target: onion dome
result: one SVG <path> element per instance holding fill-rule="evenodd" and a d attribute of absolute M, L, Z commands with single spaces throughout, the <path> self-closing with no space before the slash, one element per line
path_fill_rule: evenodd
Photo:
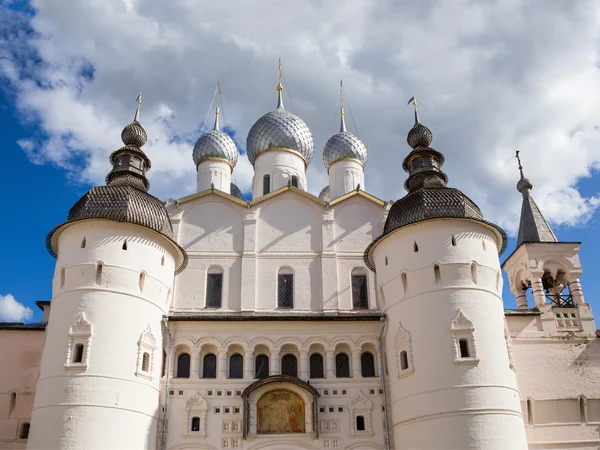
<path fill-rule="evenodd" d="M 330 202 L 331 196 L 330 191 L 330 187 L 331 186 L 327 185 L 321 191 L 318 197 L 322 200 L 326 202 Z"/>
<path fill-rule="evenodd" d="M 217 105 L 214 126 L 212 130 L 200 136 L 195 145 L 193 151 L 193 157 L 196 168 L 202 162 L 206 160 L 223 160 L 230 164 L 232 171 L 237 162 L 239 153 L 235 144 L 231 137 L 226 133 L 219 129 L 219 108 Z"/>
<path fill-rule="evenodd" d="M 367 160 L 367 149 L 360 139 L 346 130 L 343 106 L 340 110 L 340 132 L 330 137 L 324 147 L 323 154 L 323 163 L 328 170 L 335 162 L 342 160 L 353 160 L 358 161 L 363 167 Z"/>
<path fill-rule="evenodd" d="M 232 183 L 230 183 L 230 195 L 231 195 L 238 198 L 243 200 L 243 196 L 242 192 L 236 184 Z"/>
<path fill-rule="evenodd" d="M 302 119 L 284 109 L 282 97 L 282 92 L 283 88 L 280 82 L 278 86 L 278 104 L 276 109 L 262 116 L 251 128 L 247 137 L 246 145 L 246 149 L 249 160 L 254 165 L 256 159 L 260 153 L 271 150 L 277 150 L 290 151 L 304 158 L 306 168 L 312 159 L 314 148 L 314 144 L 312 135 L 308 127 Z"/>
<path fill-rule="evenodd" d="M 413 102 L 415 109 L 415 124 L 408 134 L 407 141 L 412 149 L 403 162 L 403 168 L 409 175 L 404 186 L 409 193 L 392 204 L 384 227 L 383 234 L 373 241 L 365 251 L 364 256 L 365 263 L 372 270 L 376 270 L 372 258 L 372 251 L 380 240 L 395 230 L 408 225 L 432 219 L 467 219 L 483 223 L 493 228 L 502 242 L 499 254 L 503 254 L 507 244 L 507 237 L 502 228 L 485 220 L 481 210 L 474 202 L 458 189 L 446 187 L 448 179 L 441 169 L 444 162 L 444 157 L 440 152 L 428 146 L 432 143 L 433 136 L 430 130 L 419 122 L 418 114 L 416 108 L 416 102 L 413 97 L 409 102 Z"/>
<path fill-rule="evenodd" d="M 185 252 L 173 239 L 173 232 L 171 223 L 164 204 L 157 198 L 147 193 L 149 183 L 146 177 L 146 171 L 150 169 L 151 164 L 149 159 L 141 148 L 147 139 L 146 133 L 139 121 L 139 114 L 141 99 L 140 93 L 134 121 L 124 129 L 121 136 L 125 145 L 111 154 L 110 159 L 113 168 L 106 178 L 107 186 L 98 186 L 91 189 L 70 209 L 67 220 L 50 231 L 46 238 L 46 245 L 49 252 L 53 257 L 57 256 L 59 235 L 70 224 L 77 221 L 98 219 L 129 223 L 145 227 L 166 237 L 178 250 L 176 275 L 185 269 L 187 262 L 187 256 Z"/>

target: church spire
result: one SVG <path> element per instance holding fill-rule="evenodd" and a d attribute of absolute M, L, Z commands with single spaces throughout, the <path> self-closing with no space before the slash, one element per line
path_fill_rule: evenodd
<path fill-rule="evenodd" d="M 524 176 L 523 168 L 520 160 L 519 151 L 515 151 L 521 178 L 517 184 L 517 190 L 522 194 L 523 198 L 518 237 L 517 246 L 527 242 L 558 242 L 558 240 L 536 204 L 530 192 L 533 186 L 529 179 Z"/>

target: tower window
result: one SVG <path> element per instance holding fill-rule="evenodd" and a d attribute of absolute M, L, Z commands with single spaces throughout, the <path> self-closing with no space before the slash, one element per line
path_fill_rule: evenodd
<path fill-rule="evenodd" d="M 192 418 L 191 427 L 191 431 L 195 432 L 199 432 L 200 430 L 200 418 L 198 417 L 194 417 Z"/>
<path fill-rule="evenodd" d="M 434 266 L 434 275 L 435 283 L 438 284 L 441 282 L 441 277 L 440 268 L 437 264 L 435 265 Z"/>
<path fill-rule="evenodd" d="M 86 239 L 85 236 L 82 240 L 81 244 L 81 248 L 85 248 L 86 246 Z"/>
<path fill-rule="evenodd" d="M 14 409 L 16 404 L 16 394 L 15 392 L 11 392 L 10 396 L 9 407 L 9 417 L 10 415 Z"/>
<path fill-rule="evenodd" d="M 177 363 L 177 378 L 190 378 L 190 356 L 187 352 L 179 355 Z"/>
<path fill-rule="evenodd" d="M 100 263 L 98 263 L 96 267 L 96 284 L 99 285 L 101 284 L 102 277 L 103 265 Z"/>
<path fill-rule="evenodd" d="M 294 187 L 298 188 L 298 177 L 296 175 L 292 175 L 291 178 L 291 185 Z"/>
<path fill-rule="evenodd" d="M 343 353 L 336 354 L 336 378 L 350 378 L 350 367 L 349 358 L 347 354 Z"/>
<path fill-rule="evenodd" d="M 471 270 L 472 282 L 475 284 L 477 284 L 477 264 L 474 262 L 472 262 L 471 265 Z"/>
<path fill-rule="evenodd" d="M 258 355 L 255 360 L 255 378 L 261 379 L 269 376 L 269 357 L 266 355 Z"/>
<path fill-rule="evenodd" d="M 297 360 L 295 356 L 290 354 L 287 354 L 283 356 L 281 364 L 281 371 L 282 375 L 286 375 L 296 377 L 298 376 L 297 364 Z"/>
<path fill-rule="evenodd" d="M 263 176 L 263 195 L 270 193 L 271 187 L 271 178 L 269 174 L 267 174 Z"/>
<path fill-rule="evenodd" d="M 404 293 L 405 295 L 407 291 L 407 277 L 406 273 L 402 273 L 401 275 L 401 279 Z"/>
<path fill-rule="evenodd" d="M 293 274 L 289 273 L 278 273 L 278 308 L 287 309 L 292 309 L 294 305 L 293 304 Z"/>
<path fill-rule="evenodd" d="M 361 353 L 361 369 L 362 377 L 375 377 L 375 369 L 374 358 L 372 354 L 368 352 Z"/>
<path fill-rule="evenodd" d="M 21 427 L 21 429 L 19 437 L 24 440 L 28 439 L 29 434 L 30 430 L 30 423 L 23 423 Z"/>
<path fill-rule="evenodd" d="M 142 371 L 147 372 L 149 371 L 149 368 L 150 356 L 148 352 L 144 352 L 143 354 L 142 361 Z"/>
<path fill-rule="evenodd" d="M 206 307 L 211 308 L 220 308 L 222 304 L 222 293 L 223 273 L 208 273 L 207 276 L 206 306 Z"/>
<path fill-rule="evenodd" d="M 74 363 L 81 363 L 83 362 L 84 344 L 78 343 L 80 344 L 76 344 L 75 349 L 73 360 Z"/>
<path fill-rule="evenodd" d="M 229 378 L 234 379 L 239 379 L 243 378 L 243 356 L 239 354 L 235 354 L 230 357 L 229 364 Z"/>
<path fill-rule="evenodd" d="M 161 266 L 164 266 L 164 260 L 165 262 L 164 254 L 161 258 Z"/>
<path fill-rule="evenodd" d="M 351 276 L 352 280 L 352 292 L 353 308 L 358 309 L 368 309 L 368 297 L 367 280 L 367 276 L 363 274 L 354 274 Z"/>
<path fill-rule="evenodd" d="M 417 241 L 414 241 L 413 248 L 414 252 L 418 252 L 419 250 L 418 246 L 416 242 Z"/>
<path fill-rule="evenodd" d="M 128 249 L 127 240 L 125 240 L 122 246 L 122 250 L 126 250 Z"/>
<path fill-rule="evenodd" d="M 211 379 L 216 378 L 216 373 L 217 359 L 215 354 L 210 353 L 204 356 L 203 361 L 203 367 L 202 378 Z"/>
<path fill-rule="evenodd" d="M 408 355 L 407 351 L 401 351 L 400 356 L 400 358 L 401 370 L 405 370 L 408 369 L 409 364 L 408 363 Z"/>
<path fill-rule="evenodd" d="M 145 281 L 145 273 L 143 272 L 141 272 L 139 276 L 139 286 L 140 292 L 143 292 Z"/>
<path fill-rule="evenodd" d="M 60 276 L 60 284 L 61 288 L 63 288 L 65 284 L 66 278 L 66 271 L 64 267 L 61 269 Z"/>
<path fill-rule="evenodd" d="M 365 431 L 365 421 L 364 416 L 360 415 L 357 415 L 356 418 L 356 431 Z"/>
<path fill-rule="evenodd" d="M 452 235 L 451 240 L 451 244 L 452 246 L 456 246 L 456 240 L 454 235 Z"/>
<path fill-rule="evenodd" d="M 469 358 L 470 354 L 468 340 L 463 338 L 459 340 L 459 345 L 461 358 Z"/>
<path fill-rule="evenodd" d="M 324 378 L 324 364 L 322 354 L 315 353 L 310 356 L 310 378 Z"/>

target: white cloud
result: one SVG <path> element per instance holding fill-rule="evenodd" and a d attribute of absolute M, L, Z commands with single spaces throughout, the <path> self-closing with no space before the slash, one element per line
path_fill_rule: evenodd
<path fill-rule="evenodd" d="M 22 322 L 30 319 L 33 315 L 33 311 L 16 300 L 10 293 L 4 296 L 0 294 L 0 321 L 11 322 Z"/>
<path fill-rule="evenodd" d="M 434 131 L 433 146 L 445 154 L 450 184 L 463 190 L 480 206 L 488 218 L 515 232 L 520 208 L 514 150 L 520 149 L 526 174 L 535 183 L 534 198 L 553 224 L 580 225 L 593 216 L 600 202 L 600 195 L 585 197 L 577 190 L 578 182 L 600 166 L 600 133 L 597 125 L 600 115 L 599 67 L 600 8 L 594 0 L 561 3 L 508 0 L 501 2 L 455 1 L 407 2 L 355 0 L 339 3 L 313 0 L 279 3 L 267 0 L 218 2 L 93 0 L 63 3 L 35 1 L 36 14 L 29 24 L 38 34 L 13 31 L 4 45 L 16 47 L 13 52 L 0 51 L 0 74 L 16 89 L 19 108 L 27 119 L 38 120 L 44 134 L 20 142 L 30 159 L 36 163 L 49 162 L 65 168 L 80 182 L 100 184 L 109 169 L 107 156 L 120 145 L 120 131 L 132 118 L 137 91 L 143 91 L 142 122 L 150 137 L 145 149 L 154 163 L 149 175 L 153 193 L 161 198 L 186 196 L 195 190 L 195 175 L 191 154 L 218 80 L 223 86 L 224 119 L 243 148 L 248 129 L 264 113 L 275 107 L 277 59 L 281 55 L 288 87 L 286 105 L 305 120 L 313 132 L 317 149 L 308 173 L 310 191 L 317 195 L 328 179 L 321 160 L 321 150 L 330 133 L 339 80 L 343 78 L 354 118 L 369 152 L 365 183 L 367 190 L 384 199 L 396 199 L 404 194 L 401 161 L 409 150 L 404 140 L 413 116 L 405 101 L 415 94 L 419 100 L 421 120 Z M 243 156 L 234 173 L 236 181 L 245 192 L 251 187 L 252 167 Z M 44 63 L 32 63 L 31 48 Z M 2 20 L 18 30 L 15 20 Z"/>

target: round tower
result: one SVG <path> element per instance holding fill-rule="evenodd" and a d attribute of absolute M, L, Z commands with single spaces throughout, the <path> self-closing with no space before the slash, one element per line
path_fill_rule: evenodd
<path fill-rule="evenodd" d="M 365 250 L 365 262 L 377 275 L 377 286 L 382 310 L 388 316 L 385 343 L 390 391 L 389 412 L 392 434 L 392 448 L 401 449 L 526 449 L 527 445 L 516 377 L 510 363 L 505 332 L 501 269 L 498 256 L 505 248 L 506 236 L 499 227 L 486 221 L 477 206 L 459 190 L 447 187 L 447 177 L 441 170 L 444 156 L 429 146 L 432 140 L 431 131 L 419 122 L 415 104 L 415 124 L 408 134 L 408 143 L 413 148 L 404 161 L 403 167 L 410 174 L 406 183 L 407 195 L 392 205 L 382 235 Z"/>
<path fill-rule="evenodd" d="M 106 179 L 107 185 L 93 188 L 70 209 L 67 221 L 53 229 L 47 237 L 48 250 L 57 260 L 53 286 L 52 308 L 49 319 L 32 417 L 28 448 L 35 449 L 81 448 L 102 450 L 111 448 L 154 449 L 156 445 L 162 356 L 162 320 L 169 308 L 175 274 L 183 270 L 187 262 L 186 253 L 172 240 L 172 228 L 163 203 L 146 192 L 149 186 L 145 175 L 151 163 L 141 148 L 147 140 L 146 133 L 139 122 L 140 95 L 134 121 L 124 129 L 121 136 L 125 145 L 111 155 L 112 169 Z"/>
<path fill-rule="evenodd" d="M 284 109 L 282 95 L 283 87 L 281 81 L 282 77 L 280 68 L 280 81 L 277 87 L 278 91 L 278 104 L 276 109 L 262 116 L 251 128 L 247 137 L 246 152 L 255 170 L 252 187 L 253 198 L 257 198 L 281 188 L 290 185 L 302 190 L 307 191 L 306 171 L 314 153 L 314 144 L 312 134 L 303 120 Z"/>
<path fill-rule="evenodd" d="M 323 162 L 328 171 L 329 179 L 329 195 L 330 201 L 340 197 L 359 188 L 365 191 L 364 176 L 364 166 L 367 160 L 367 149 L 360 139 L 347 131 L 344 116 L 342 83 L 340 81 L 340 132 L 330 137 L 325 146 L 323 152 Z"/>
<path fill-rule="evenodd" d="M 219 129 L 220 100 L 221 90 L 219 83 L 218 88 L 218 100 L 215 112 L 215 120 L 213 129 L 200 137 L 194 146 L 193 155 L 194 162 L 197 170 L 197 191 L 200 192 L 213 188 L 232 195 L 232 189 L 231 176 L 238 159 L 239 154 L 236 145 L 230 136 Z"/>

